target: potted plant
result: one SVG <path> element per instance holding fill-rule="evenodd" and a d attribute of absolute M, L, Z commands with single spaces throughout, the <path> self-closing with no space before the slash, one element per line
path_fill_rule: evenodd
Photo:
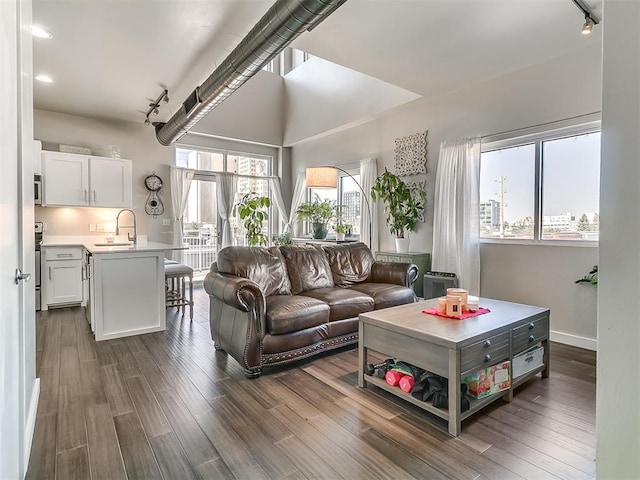
<path fill-rule="evenodd" d="M 374 201 L 380 200 L 385 203 L 386 223 L 391 233 L 396 239 L 396 249 L 399 253 L 408 251 L 409 241 L 407 233 L 414 230 L 416 222 L 421 221 L 426 205 L 426 193 L 423 188 L 418 185 L 407 185 L 401 178 L 385 169 L 384 173 L 377 178 L 371 190 L 371 196 Z"/>
<path fill-rule="evenodd" d="M 347 225 L 343 223 L 342 212 L 342 207 L 336 207 L 336 211 L 335 215 L 336 221 L 334 228 L 336 232 L 336 241 L 344 241 L 346 235 L 347 229 Z"/>
<path fill-rule="evenodd" d="M 292 237 L 290 233 L 283 233 L 279 235 L 273 235 L 272 237 L 272 241 L 274 245 L 275 246 L 290 245 L 294 244 L 293 243 Z"/>
<path fill-rule="evenodd" d="M 233 207 L 233 214 L 238 216 L 243 223 L 246 232 L 247 244 L 250 246 L 256 246 L 267 245 L 268 241 L 268 237 L 262 233 L 263 225 L 264 221 L 268 219 L 268 214 L 267 210 L 271 205 L 271 200 L 267 197 L 261 197 L 253 192 L 244 195 L 240 201 Z"/>
<path fill-rule="evenodd" d="M 296 211 L 298 219 L 301 221 L 309 221 L 312 225 L 314 239 L 322 239 L 326 238 L 328 231 L 327 226 L 330 221 L 335 215 L 335 201 L 321 200 L 319 196 L 316 194 L 313 202 L 308 202 L 302 203 Z"/>

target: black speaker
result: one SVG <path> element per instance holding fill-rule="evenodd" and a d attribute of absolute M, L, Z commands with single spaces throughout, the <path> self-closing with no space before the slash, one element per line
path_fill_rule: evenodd
<path fill-rule="evenodd" d="M 429 271 L 425 273 L 423 283 L 423 298 L 428 299 L 441 297 L 446 295 L 446 290 L 449 288 L 453 288 L 458 287 L 458 280 L 455 273 Z"/>

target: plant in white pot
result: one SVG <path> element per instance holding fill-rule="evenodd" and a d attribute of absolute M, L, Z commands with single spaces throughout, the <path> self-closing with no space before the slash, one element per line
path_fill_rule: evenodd
<path fill-rule="evenodd" d="M 406 184 L 401 178 L 385 169 L 384 173 L 377 177 L 371 191 L 371 196 L 374 201 L 382 200 L 385 204 L 386 223 L 391 233 L 396 238 L 396 251 L 401 252 L 407 252 L 409 245 L 408 232 L 414 230 L 417 222 L 422 220 L 423 215 L 426 204 L 426 193 L 422 187 L 416 184 L 412 185 Z"/>

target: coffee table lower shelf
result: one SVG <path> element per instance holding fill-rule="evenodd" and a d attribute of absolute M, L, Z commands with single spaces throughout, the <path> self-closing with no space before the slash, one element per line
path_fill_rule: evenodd
<path fill-rule="evenodd" d="M 410 394 L 403 391 L 398 387 L 392 386 L 386 383 L 386 381 L 374 376 L 364 375 L 365 382 L 370 383 L 418 407 L 447 421 L 449 420 L 449 415 L 448 410 L 435 407 L 430 402 L 424 402 L 415 398 Z M 507 390 L 481 399 L 477 399 L 470 397 L 470 409 L 461 413 L 460 418 L 464 420 L 489 404 L 503 397 L 510 392 Z M 532 372 L 526 375 L 530 379 Z"/>

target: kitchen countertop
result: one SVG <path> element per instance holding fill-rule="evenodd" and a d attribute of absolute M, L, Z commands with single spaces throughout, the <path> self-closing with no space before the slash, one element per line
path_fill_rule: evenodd
<path fill-rule="evenodd" d="M 77 247 L 82 247 L 93 254 L 110 253 L 125 253 L 144 252 L 187 249 L 187 247 L 154 242 L 146 242 L 146 245 L 134 245 L 127 241 L 126 237 L 116 237 L 114 244 L 106 245 L 105 236 L 59 235 L 44 235 L 41 243 L 41 247 L 60 247 L 64 246 Z"/>

